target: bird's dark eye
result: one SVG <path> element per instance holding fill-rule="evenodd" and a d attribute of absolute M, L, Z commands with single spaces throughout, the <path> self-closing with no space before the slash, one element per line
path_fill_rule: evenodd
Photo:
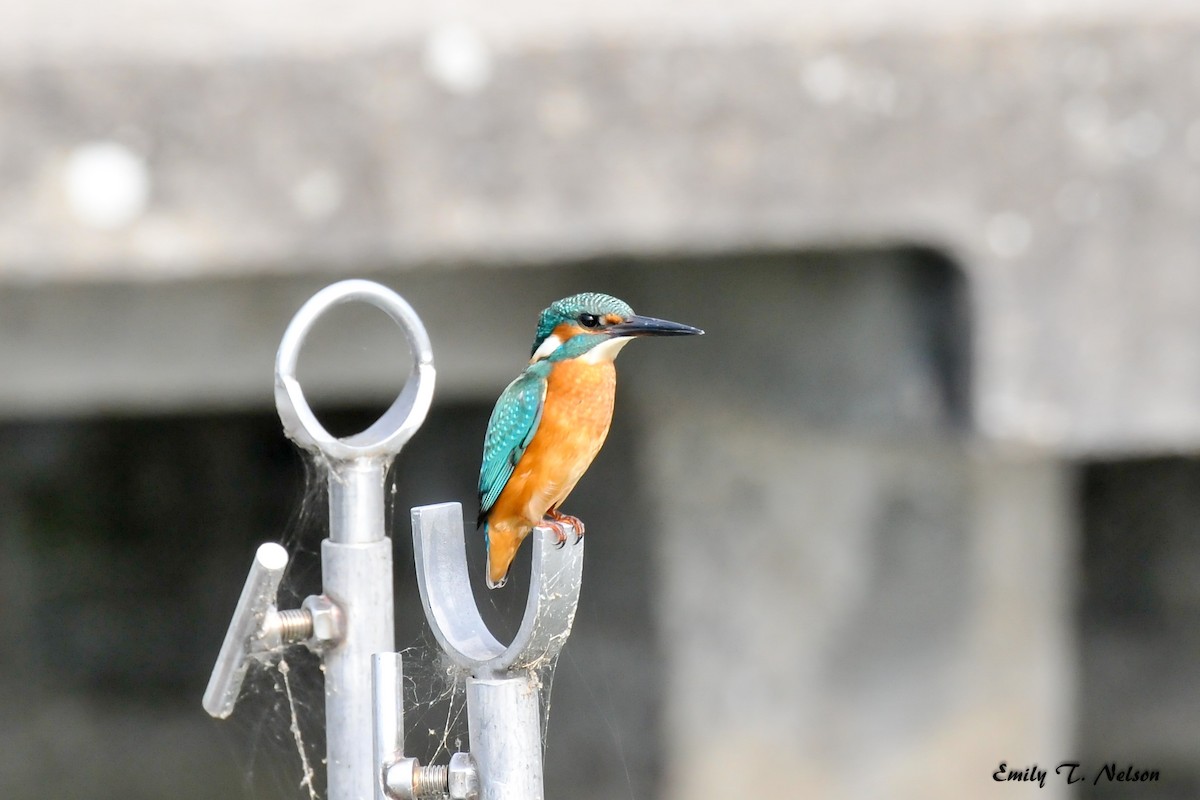
<path fill-rule="evenodd" d="M 589 314 L 580 314 L 579 321 L 582 326 L 586 328 L 595 328 L 600 325 L 600 321 L 597 316 Z"/>

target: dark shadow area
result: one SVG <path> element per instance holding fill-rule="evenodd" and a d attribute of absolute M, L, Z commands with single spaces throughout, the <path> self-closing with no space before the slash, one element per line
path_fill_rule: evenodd
<path fill-rule="evenodd" d="M 303 729 L 305 751 L 321 785 L 323 697 L 316 660 L 298 647 L 289 652 L 291 704 L 277 672 L 253 668 L 235 716 L 228 722 L 209 721 L 198 704 L 254 550 L 262 540 L 284 541 L 293 557 L 280 595 L 283 606 L 320 591 L 319 544 L 327 529 L 326 487 L 298 450 L 283 437 L 273 412 L 205 416 L 72 420 L 0 426 L 4 474 L 3 565 L 0 569 L 7 646 L 0 655 L 0 682 L 27 723 L 26 744 L 45 756 L 68 712 L 81 735 L 89 733 L 109 744 L 93 751 L 117 789 L 92 796 L 122 798 L 144 796 L 147 766 L 203 796 L 297 798 L 302 765 L 289 729 L 293 704 Z M 435 698 L 446 688 L 421 611 L 413 569 L 408 506 L 460 499 L 468 518 L 468 542 L 474 542 L 474 483 L 488 406 L 436 407 L 393 469 L 392 533 L 396 563 L 397 646 L 409 649 L 414 706 L 407 721 L 410 750 L 427 761 L 436 751 L 449 709 Z M 619 587 L 624 601 L 646 607 L 648 557 L 642 541 L 607 508 L 637 508 L 637 488 L 618 465 L 629 458 L 629 432 L 615 435 L 589 475 L 594 491 L 582 493 L 572 510 L 590 520 L 599 533 L 579 614 L 581 649 L 645 653 L 654 648 L 646 617 L 613 622 L 604 587 Z M 592 685 L 606 681 L 573 655 L 563 659 L 554 689 L 546 785 L 566 787 L 580 777 L 574 751 L 588 749 L 594 769 L 625 774 L 624 756 L 609 740 L 569 721 L 609 716 L 615 698 Z M 512 634 L 523 610 L 529 553 L 524 547 L 509 588 L 495 592 L 479 591 L 481 608 L 500 636 Z M 374 420 L 376 409 L 323 412 L 321 421 L 334 430 L 357 431 Z M 648 665 L 641 672 L 641 712 L 652 720 L 655 670 Z M 3 795 L 14 798 L 44 796 L 45 783 L 6 783 Z M 482 570 L 482 541 L 468 550 L 474 570 Z M 189 729 L 186 743 L 163 735 L 163 727 Z M 138 780 L 121 781 L 116 773 L 141 771 Z M 23 748 L 3 748 L 8 758 L 21 756 Z"/>
<path fill-rule="evenodd" d="M 698 385 L 733 408 L 772 412 L 786 408 L 799 426 L 889 435 L 904 431 L 966 431 L 972 423 L 971 365 L 972 348 L 969 286 L 962 270 L 938 250 L 917 247 L 794 253 L 730 253 L 700 257 L 606 258 L 586 265 L 586 286 L 598 286 L 624 297 L 662 299 L 664 308 L 634 308 L 639 312 L 678 319 L 706 329 L 706 337 L 654 360 L 653 370 Z M 646 359 L 635 357 L 622 360 L 640 364 Z"/>
<path fill-rule="evenodd" d="M 1130 797 L 1182 800 L 1200 797 L 1200 745 L 1193 736 L 1200 711 L 1200 587 L 1196 579 L 1200 566 L 1200 460 L 1180 457 L 1099 462 L 1083 467 L 1083 545 L 1079 611 L 1081 687 L 1078 737 L 1085 763 L 1092 765 L 1085 796 L 1099 800 Z M 1112 762 L 1118 769 L 1159 770 L 1159 782 L 1130 784 L 1103 779 L 1093 785 L 1095 771 Z"/>

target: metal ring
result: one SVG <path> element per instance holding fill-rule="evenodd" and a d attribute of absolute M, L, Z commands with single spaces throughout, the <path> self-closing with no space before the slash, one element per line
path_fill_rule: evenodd
<path fill-rule="evenodd" d="M 424 421 L 432 401 L 436 374 L 429 337 L 418 315 L 406 301 L 393 291 L 377 283 L 364 280 L 347 280 L 333 284 L 318 292 L 298 310 L 283 335 L 277 355 L 275 370 L 275 397 L 277 409 L 286 434 L 301 447 L 340 461 L 365 457 L 394 456 L 407 442 Z M 400 394 L 378 420 L 362 432 L 343 438 L 333 437 L 314 416 L 295 375 L 299 353 L 310 330 L 321 316 L 337 305 L 357 301 L 369 303 L 385 312 L 403 330 L 414 358 L 414 365 Z"/>

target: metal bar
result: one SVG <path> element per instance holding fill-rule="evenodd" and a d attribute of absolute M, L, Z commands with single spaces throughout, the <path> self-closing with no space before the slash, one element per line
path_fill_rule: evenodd
<path fill-rule="evenodd" d="M 402 654 L 397 652 L 375 653 L 372 658 L 372 675 L 374 718 L 374 761 L 377 771 L 376 800 L 389 800 L 384 775 L 387 766 L 404 757 L 403 711 L 403 677 Z"/>
<path fill-rule="evenodd" d="M 346 544 L 327 539 L 322 542 L 322 565 L 324 592 L 342 613 L 344 634 L 342 640 L 324 653 L 325 674 L 328 789 L 329 800 L 374 800 L 377 782 L 372 711 L 371 658 L 373 654 L 394 651 L 394 632 L 391 540 L 385 538 L 372 543 Z"/>
<path fill-rule="evenodd" d="M 330 539 L 342 543 L 367 543 L 384 539 L 385 482 L 387 466 L 391 459 L 362 457 L 349 461 L 332 464 L 330 468 L 328 491 L 330 524 Z"/>
<path fill-rule="evenodd" d="M 242 686 L 251 655 L 258 647 L 256 642 L 264 617 L 275 601 L 277 590 L 288 562 L 287 551 L 278 543 L 264 543 L 257 549 L 203 698 L 203 707 L 214 718 L 227 718 L 233 711 Z"/>
<path fill-rule="evenodd" d="M 466 688 L 471 755 L 477 768 L 480 790 L 480 800 L 544 800 L 542 752 L 538 690 L 528 675 L 506 678 L 468 679 Z"/>

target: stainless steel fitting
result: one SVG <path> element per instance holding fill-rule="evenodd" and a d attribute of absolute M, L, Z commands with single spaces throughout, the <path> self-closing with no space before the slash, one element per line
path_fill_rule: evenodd
<path fill-rule="evenodd" d="M 477 771 L 469 754 L 460 752 L 452 755 L 448 765 L 438 765 L 422 766 L 416 758 L 403 758 L 387 768 L 384 775 L 385 790 L 388 797 L 398 800 L 439 800 L 444 797 L 453 800 L 476 800 L 479 796 L 479 784 Z"/>

